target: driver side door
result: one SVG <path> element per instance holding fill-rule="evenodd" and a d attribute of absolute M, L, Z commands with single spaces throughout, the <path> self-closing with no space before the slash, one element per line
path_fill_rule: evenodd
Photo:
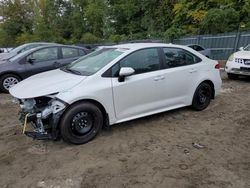
<path fill-rule="evenodd" d="M 59 60 L 58 59 L 58 47 L 48 47 L 50 48 L 45 48 L 37 50 L 38 51 L 33 52 L 26 57 L 26 70 L 27 76 L 29 76 L 46 71 L 58 68 L 57 66 L 56 66 Z M 33 61 L 32 63 L 28 62 L 29 59 L 32 59 Z"/>
<path fill-rule="evenodd" d="M 161 62 L 159 54 L 160 53 L 158 48 L 150 48 L 137 51 L 127 56 L 118 63 L 112 67 L 112 72 L 113 76 L 112 78 L 113 98 L 115 109 L 116 116 L 119 122 L 121 120 L 128 120 L 132 118 L 140 117 L 146 115 L 151 112 L 158 109 L 161 105 L 161 89 L 163 82 L 162 83 L 163 77 L 160 78 L 159 72 L 161 67 Z M 130 67 L 134 69 L 135 73 L 131 76 L 126 77 L 124 81 L 118 81 L 119 70 L 123 67 Z"/>

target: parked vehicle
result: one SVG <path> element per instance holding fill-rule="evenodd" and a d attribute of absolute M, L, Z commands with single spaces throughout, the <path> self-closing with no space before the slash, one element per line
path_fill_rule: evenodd
<path fill-rule="evenodd" d="M 101 44 L 97 43 L 93 44 L 89 44 L 77 43 L 79 44 L 74 44 L 77 46 L 86 48 L 90 50 L 91 51 L 95 51 L 96 50 L 101 46 L 112 46 L 116 44 L 114 43 L 99 43 Z"/>
<path fill-rule="evenodd" d="M 195 44 L 189 44 L 191 45 L 186 45 L 189 47 L 200 53 L 209 58 L 211 57 L 211 50 L 210 49 L 206 49 L 203 47 L 199 45 Z"/>
<path fill-rule="evenodd" d="M 7 60 L 15 56 L 16 55 L 31 49 L 34 48 L 41 46 L 54 45 L 56 44 L 54 43 L 38 42 L 34 43 L 30 43 L 24 44 L 15 48 L 8 52 L 2 53 L 0 53 L 0 60 Z"/>
<path fill-rule="evenodd" d="M 155 43 L 126 44 L 103 48 L 93 52 L 83 57 L 63 68 L 39 74 L 26 79 L 10 89 L 10 93 L 19 103 L 21 107 L 21 118 L 27 127 L 25 122 L 31 122 L 35 130 L 32 132 L 23 131 L 29 136 L 39 139 L 57 139 L 60 134 L 65 141 L 75 144 L 80 144 L 88 142 L 95 137 L 100 130 L 102 126 L 107 126 L 157 113 L 191 105 L 196 110 L 203 110 L 209 105 L 210 101 L 219 93 L 222 82 L 220 76 L 219 65 L 216 61 L 209 59 L 197 52 L 185 46 Z"/>
<path fill-rule="evenodd" d="M 233 53 L 229 58 L 227 62 L 225 68 L 225 72 L 226 70 L 229 79 L 237 79 L 239 75 L 246 76 L 250 76 L 250 45 L 249 45 L 244 48 L 242 47 L 241 46 L 240 51 Z"/>
<path fill-rule="evenodd" d="M 66 65 L 86 54 L 89 53 L 89 50 L 79 47 L 68 46 L 62 45 L 52 45 L 48 46 L 45 46 L 34 48 L 19 54 L 9 59 L 4 61 L 0 61 L 0 90 L 7 92 L 12 86 L 16 84 L 20 81 L 28 77 L 38 73 L 58 68 Z"/>
<path fill-rule="evenodd" d="M 8 53 L 14 48 L 0 48 L 0 53 Z"/>

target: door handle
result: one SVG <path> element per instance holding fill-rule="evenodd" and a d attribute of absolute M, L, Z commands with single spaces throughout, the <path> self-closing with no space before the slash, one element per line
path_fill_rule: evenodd
<path fill-rule="evenodd" d="M 189 70 L 189 73 L 193 73 L 197 72 L 197 69 L 193 69 Z"/>
<path fill-rule="evenodd" d="M 154 81 L 158 81 L 163 80 L 166 78 L 163 76 L 158 76 L 154 78 Z"/>
<path fill-rule="evenodd" d="M 161 76 L 161 80 L 164 80 L 165 78 L 165 76 Z"/>

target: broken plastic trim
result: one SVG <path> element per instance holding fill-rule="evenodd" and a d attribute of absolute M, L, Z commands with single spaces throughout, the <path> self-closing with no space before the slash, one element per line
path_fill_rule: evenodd
<path fill-rule="evenodd" d="M 42 140 L 49 139 L 55 140 L 58 138 L 59 132 L 57 126 L 58 128 L 59 121 L 61 116 L 65 110 L 68 105 L 68 104 L 61 100 L 55 97 L 53 99 L 52 96 L 43 96 L 47 97 L 52 99 L 48 101 L 46 105 L 42 103 L 42 107 L 40 106 L 41 104 L 36 104 L 37 100 L 36 98 L 23 100 L 20 104 L 22 110 L 21 112 L 21 116 L 27 115 L 26 121 L 31 122 L 31 123 L 34 129 L 34 131 L 24 131 L 24 133 L 28 136 L 33 138 L 34 139 Z"/>

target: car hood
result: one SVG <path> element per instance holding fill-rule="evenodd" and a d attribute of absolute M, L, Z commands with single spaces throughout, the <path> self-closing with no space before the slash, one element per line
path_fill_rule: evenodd
<path fill-rule="evenodd" d="M 4 60 L 1 60 L 0 58 L 0 65 L 6 63 L 8 61 Z"/>
<path fill-rule="evenodd" d="M 235 53 L 234 54 L 234 58 L 248 59 L 250 59 L 250 51 L 239 51 Z"/>
<path fill-rule="evenodd" d="M 54 70 L 38 74 L 28 78 L 22 81 L 16 85 L 12 87 L 9 91 L 12 96 L 19 99 L 25 99 L 38 97 L 65 91 L 73 87 L 79 83 L 86 78 L 86 76 L 82 76 L 69 73 L 63 71 L 59 69 L 55 70 Z"/>

